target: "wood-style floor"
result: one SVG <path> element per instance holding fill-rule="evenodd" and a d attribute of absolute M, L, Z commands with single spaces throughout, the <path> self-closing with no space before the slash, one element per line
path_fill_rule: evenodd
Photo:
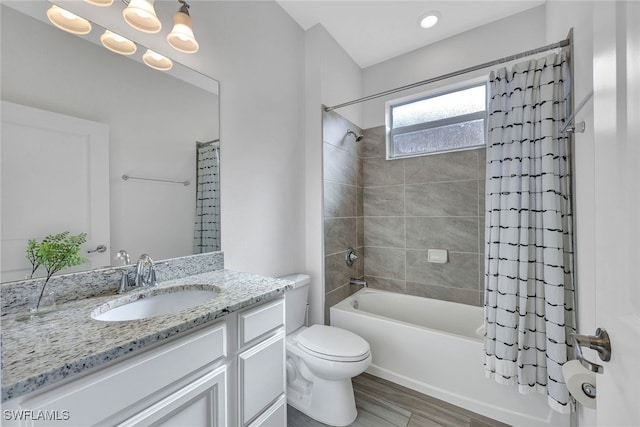
<path fill-rule="evenodd" d="M 351 426 L 358 427 L 506 427 L 507 425 L 412 390 L 399 385 L 365 373 L 352 379 L 358 413 L 358 417 Z M 288 427 L 322 427 L 327 426 L 310 418 L 288 405 Z"/>

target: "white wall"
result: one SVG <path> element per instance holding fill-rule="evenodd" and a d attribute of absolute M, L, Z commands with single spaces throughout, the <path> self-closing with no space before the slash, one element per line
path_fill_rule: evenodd
<path fill-rule="evenodd" d="M 312 323 L 324 323 L 324 280 L 323 213 L 322 174 L 323 168 L 322 109 L 321 104 L 329 106 L 362 97 L 361 69 L 345 52 L 321 25 L 316 25 L 307 31 L 305 37 L 305 128 L 304 137 L 306 150 L 305 157 L 305 244 L 306 257 L 305 271 L 311 275 L 313 284 L 310 297 L 310 319 Z M 343 109 L 339 112 L 353 122 L 360 124 L 362 111 L 361 104 Z"/>
<path fill-rule="evenodd" d="M 155 260 L 192 254 L 194 219 L 195 185 L 190 186 L 121 180 L 123 174 L 155 178 L 195 181 L 195 141 L 217 138 L 219 133 L 217 96 L 156 71 L 4 6 L 2 10 L 2 99 L 29 106 L 107 124 L 110 132 L 109 138 L 111 245 L 112 258 L 119 249 L 126 249 L 134 260 L 142 253 L 148 252 Z M 42 209 L 56 209 L 51 205 Z M 51 230 L 56 233 L 64 230 Z"/>
<path fill-rule="evenodd" d="M 323 310 L 322 183 L 322 163 L 321 104 L 332 105 L 362 96 L 361 70 L 328 33 L 319 25 L 305 32 L 273 1 L 236 1 L 196 2 L 192 10 L 202 57 L 192 66 L 220 80 L 221 118 L 221 144 L 222 244 L 227 268 L 269 275 L 303 272 L 311 275 L 313 280 L 311 318 L 314 323 L 321 323 Z M 358 105 L 339 112 L 355 123 L 361 123 L 362 106 Z"/>
<path fill-rule="evenodd" d="M 301 140 L 301 122 L 303 118 L 300 93 L 304 91 L 302 77 L 304 32 L 275 2 L 253 1 L 216 1 L 212 2 L 197 2 L 191 10 L 198 27 L 196 32 L 201 48 L 202 71 L 220 80 L 221 118 L 221 145 L 222 245 L 226 268 L 269 275 L 280 275 L 303 270 L 305 263 L 304 240 L 304 144 Z"/>
<path fill-rule="evenodd" d="M 313 279 L 311 317 L 314 323 L 322 322 L 323 249 L 322 244 L 322 164 L 321 103 L 329 105 L 361 97 L 361 70 L 323 28 L 318 26 L 304 32 L 275 2 L 253 1 L 237 2 L 197 2 L 202 24 L 197 33 L 203 56 L 200 70 L 219 79 L 221 83 L 222 243 L 227 268 L 275 276 L 293 272 L 309 273 Z M 361 122 L 361 106 L 356 106 L 341 112 L 357 123 Z"/>
<path fill-rule="evenodd" d="M 584 133 L 575 135 L 574 146 L 574 180 L 576 255 L 576 273 L 578 333 L 590 335 L 595 334 L 595 270 L 596 266 L 595 251 L 595 154 L 593 126 L 593 101 L 589 101 L 577 116 L 577 121 L 585 121 L 586 129 Z M 593 3 L 588 1 L 552 1 L 546 3 L 546 23 L 547 41 L 551 42 L 564 38 L 573 27 L 574 45 L 573 69 L 574 73 L 574 102 L 579 103 L 593 88 Z M 581 427 L 596 426 L 596 412 L 579 405 L 577 421 Z M 594 355 L 590 360 L 599 360 Z"/>
<path fill-rule="evenodd" d="M 363 82 L 364 94 L 369 95 L 446 74 L 541 46 L 545 44 L 545 6 L 541 6 L 466 32 L 364 69 Z M 484 70 L 418 88 L 363 103 L 363 118 L 362 127 L 366 129 L 385 124 L 384 105 L 387 100 L 421 92 L 488 74 L 490 70 Z"/>

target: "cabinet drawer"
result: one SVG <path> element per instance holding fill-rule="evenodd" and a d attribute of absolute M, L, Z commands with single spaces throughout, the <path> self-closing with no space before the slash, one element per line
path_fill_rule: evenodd
<path fill-rule="evenodd" d="M 67 411 L 74 425 L 92 425 L 111 417 L 133 404 L 140 401 L 199 369 L 212 363 L 226 355 L 226 323 L 222 323 L 202 331 L 196 332 L 108 367 L 21 402 L 19 408 L 31 410 Z"/>
<path fill-rule="evenodd" d="M 239 346 L 242 347 L 251 341 L 283 325 L 285 313 L 284 308 L 284 297 L 248 310 L 239 314 Z"/>

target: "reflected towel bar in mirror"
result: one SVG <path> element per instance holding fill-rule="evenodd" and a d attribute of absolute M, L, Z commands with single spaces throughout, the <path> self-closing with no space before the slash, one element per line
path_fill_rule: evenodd
<path fill-rule="evenodd" d="M 139 177 L 130 176 L 125 174 L 126 175 L 122 175 L 122 179 L 125 181 L 130 180 L 141 180 L 148 181 L 161 182 L 170 183 L 181 184 L 185 186 L 189 186 L 191 183 L 189 180 L 181 181 L 170 180 L 160 179 L 149 178 Z"/>

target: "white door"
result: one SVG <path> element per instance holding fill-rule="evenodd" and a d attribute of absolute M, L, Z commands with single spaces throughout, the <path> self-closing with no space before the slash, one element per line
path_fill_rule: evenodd
<path fill-rule="evenodd" d="M 87 233 L 87 242 L 81 250 L 89 262 L 75 269 L 82 270 L 109 265 L 109 178 L 108 155 L 108 127 L 102 124 L 3 101 L 1 115 L 2 119 L 0 160 L 1 164 L 1 223 L 0 278 L 2 282 L 24 279 L 31 270 L 31 265 L 25 256 L 27 241 L 34 238 L 41 239 L 48 235 L 68 231 L 72 234 Z M 100 245 L 106 246 L 107 251 L 87 253 Z"/>
<path fill-rule="evenodd" d="M 640 274 L 640 101 L 640 2 L 624 2 L 595 2 L 594 7 L 594 125 L 595 139 L 596 295 L 596 325 L 607 330 L 611 339 L 612 355 L 610 362 L 593 361 L 603 365 L 605 372 L 597 377 L 597 426 L 640 426 Z"/>

